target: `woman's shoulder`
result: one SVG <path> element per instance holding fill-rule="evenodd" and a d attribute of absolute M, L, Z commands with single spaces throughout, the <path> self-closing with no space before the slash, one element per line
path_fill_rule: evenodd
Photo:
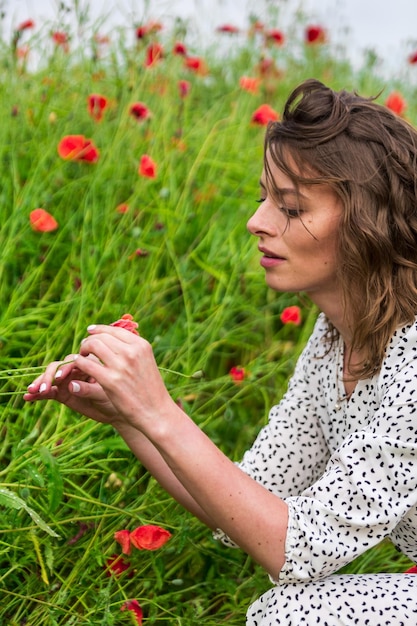
<path fill-rule="evenodd" d="M 413 323 L 397 328 L 392 335 L 387 347 L 383 364 L 383 369 L 388 370 L 394 367 L 397 369 L 402 367 L 407 363 L 417 361 L 417 316 Z"/>
<path fill-rule="evenodd" d="M 333 362 L 335 357 L 334 352 L 338 343 L 338 340 L 332 342 L 332 332 L 334 332 L 325 314 L 319 313 L 314 325 L 313 329 L 299 358 L 298 365 L 303 368 L 307 367 L 319 370 L 329 365 L 329 362 Z"/>

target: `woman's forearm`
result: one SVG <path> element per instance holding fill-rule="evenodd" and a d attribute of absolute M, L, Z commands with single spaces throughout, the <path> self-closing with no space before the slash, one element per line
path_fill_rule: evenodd
<path fill-rule="evenodd" d="M 187 491 L 170 468 L 159 451 L 149 439 L 139 431 L 128 425 L 124 425 L 116 428 L 119 433 L 139 461 L 171 496 L 186 509 L 199 519 L 210 528 L 214 530 L 216 526 L 214 522 Z"/>
<path fill-rule="evenodd" d="M 160 453 L 160 457 L 171 472 L 170 477 L 177 490 L 179 484 L 187 495 L 186 500 L 198 507 L 198 517 L 206 521 L 211 528 L 220 528 L 237 544 L 257 561 L 275 578 L 284 564 L 285 558 L 285 542 L 288 519 L 288 511 L 286 503 L 247 475 L 234 463 L 224 455 L 190 418 L 174 405 L 170 407 L 162 418 L 154 421 L 146 434 Z"/>

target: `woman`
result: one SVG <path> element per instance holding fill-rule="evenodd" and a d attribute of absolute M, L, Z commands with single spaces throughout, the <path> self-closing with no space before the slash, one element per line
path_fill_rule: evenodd
<path fill-rule="evenodd" d="M 417 563 L 417 420 L 415 383 L 417 366 L 417 133 L 408 123 L 375 102 L 344 91 L 335 92 L 313 79 L 296 88 L 287 101 L 282 120 L 267 127 L 260 207 L 248 222 L 249 231 L 256 237 L 268 286 L 278 291 L 303 292 L 322 310 L 281 403 L 271 409 L 269 421 L 239 465 L 230 461 L 173 401 L 163 383 L 148 342 L 124 329 L 101 325 L 89 327 L 75 363 L 53 363 L 29 387 L 25 400 L 54 399 L 98 421 L 112 423 L 135 454 L 169 493 L 211 528 L 226 543 L 237 544 L 266 569 L 275 585 L 248 609 L 247 625 L 304 624 L 414 624 L 417 619 L 417 577 L 411 574 L 337 575 L 336 571 L 387 536 Z"/>

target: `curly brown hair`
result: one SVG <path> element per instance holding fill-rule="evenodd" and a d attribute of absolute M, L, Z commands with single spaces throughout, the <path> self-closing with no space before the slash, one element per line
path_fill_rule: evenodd
<path fill-rule="evenodd" d="M 397 327 L 413 323 L 417 312 L 417 131 L 406 121 L 375 101 L 343 90 L 336 92 L 315 79 L 309 79 L 297 87 L 288 97 L 281 120 L 268 125 L 265 140 L 265 156 L 267 151 L 276 165 L 290 177 L 295 186 L 302 184 L 329 184 L 342 200 L 343 210 L 338 237 L 338 276 L 344 297 L 345 314 L 352 330 L 352 349 L 360 352 L 364 357 L 353 373 L 359 378 L 366 378 L 380 369 L 388 342 Z M 269 168 L 265 157 L 265 168 L 268 176 Z"/>

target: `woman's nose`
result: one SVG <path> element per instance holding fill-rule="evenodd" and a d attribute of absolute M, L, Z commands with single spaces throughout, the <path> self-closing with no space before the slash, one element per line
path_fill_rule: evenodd
<path fill-rule="evenodd" d="M 267 203 L 265 199 L 252 216 L 247 223 L 247 228 L 250 233 L 255 236 L 260 236 L 265 233 L 271 233 L 273 229 L 272 223 L 268 216 Z"/>

